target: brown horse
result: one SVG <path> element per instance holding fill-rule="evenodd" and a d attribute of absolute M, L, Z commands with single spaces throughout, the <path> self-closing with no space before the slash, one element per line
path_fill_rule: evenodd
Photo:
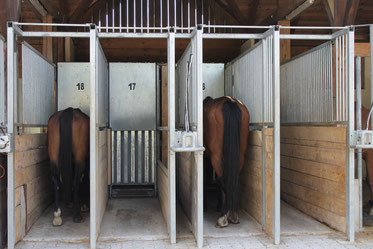
<path fill-rule="evenodd" d="M 246 107 L 239 101 L 230 97 L 223 97 L 215 99 L 208 97 L 203 101 L 204 121 L 204 142 L 206 149 L 205 156 L 209 158 L 217 176 L 218 184 L 221 194 L 221 216 L 218 220 L 216 226 L 219 227 L 225 227 L 232 223 L 236 224 L 239 223 L 238 213 L 239 199 L 239 176 L 244 164 L 244 155 L 248 145 L 249 125 L 249 113 Z"/>
<path fill-rule="evenodd" d="M 89 164 L 86 165 L 89 153 L 89 117 L 78 109 L 69 108 L 62 111 L 57 112 L 51 116 L 48 122 L 48 152 L 50 160 L 50 164 L 55 194 L 55 203 L 53 225 L 58 226 L 62 225 L 60 202 L 60 191 L 63 190 L 65 202 L 70 205 L 72 198 L 74 205 L 74 213 L 73 222 L 81 222 L 82 218 L 80 211 L 79 195 L 81 190 L 80 188 L 85 174 L 88 178 L 89 172 Z"/>
<path fill-rule="evenodd" d="M 366 170 L 367 172 L 366 181 L 370 189 L 370 201 L 369 199 L 370 208 L 369 215 L 373 215 L 373 149 L 364 149 L 363 152 L 362 156 L 366 163 Z M 365 126 L 367 118 L 368 118 L 369 110 L 362 106 L 362 129 L 365 129 Z M 369 129 L 371 129 L 371 122 L 369 122 Z"/>

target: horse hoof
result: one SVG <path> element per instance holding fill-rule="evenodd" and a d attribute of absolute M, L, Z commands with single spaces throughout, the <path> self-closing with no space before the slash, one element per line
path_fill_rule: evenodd
<path fill-rule="evenodd" d="M 61 210 L 58 208 L 59 209 L 55 212 L 54 213 L 53 226 L 61 226 L 62 224 L 61 214 Z"/>
<path fill-rule="evenodd" d="M 75 214 L 73 218 L 73 220 L 75 223 L 79 223 L 82 222 L 83 219 L 81 215 L 79 214 Z"/>
<path fill-rule="evenodd" d="M 226 214 L 222 216 L 217 220 L 216 227 L 219 228 L 223 228 L 228 226 L 229 224 L 228 219 L 228 215 Z"/>
<path fill-rule="evenodd" d="M 84 203 L 81 207 L 81 212 L 88 212 L 89 211 L 89 207 L 85 204 Z"/>
<path fill-rule="evenodd" d="M 233 213 L 229 212 L 229 214 L 228 219 L 229 223 L 235 224 L 239 224 L 240 223 L 239 220 L 238 215 L 235 213 Z"/>

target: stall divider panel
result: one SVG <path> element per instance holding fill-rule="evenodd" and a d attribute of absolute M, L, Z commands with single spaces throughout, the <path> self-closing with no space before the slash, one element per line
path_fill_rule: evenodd
<path fill-rule="evenodd" d="M 0 35 L 0 127 L 4 126 L 6 121 L 5 115 L 6 111 L 5 113 L 6 104 L 5 106 L 6 101 L 5 84 L 5 41 L 4 37 Z"/>

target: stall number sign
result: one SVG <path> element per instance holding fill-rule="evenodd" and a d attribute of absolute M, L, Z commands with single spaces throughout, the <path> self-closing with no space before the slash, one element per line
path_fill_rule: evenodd
<path fill-rule="evenodd" d="M 83 91 L 84 89 L 84 83 L 82 82 L 80 82 L 76 84 L 77 90 L 79 91 Z"/>

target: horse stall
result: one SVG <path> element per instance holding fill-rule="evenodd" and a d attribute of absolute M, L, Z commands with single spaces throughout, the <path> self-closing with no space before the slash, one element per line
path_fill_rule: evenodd
<path fill-rule="evenodd" d="M 301 40 L 320 40 L 320 45 L 304 52 L 286 61 L 281 64 L 281 214 L 281 234 L 291 235 L 302 234 L 325 234 L 332 233 L 336 230 L 346 233 L 350 241 L 354 241 L 354 193 L 356 185 L 354 178 L 354 150 L 350 145 L 354 128 L 354 30 L 349 26 L 331 34 L 327 34 L 312 30 L 314 34 L 308 34 L 307 30 L 294 31 L 295 34 L 282 34 L 280 39 Z M 283 26 L 284 30 L 291 28 Z"/>
<path fill-rule="evenodd" d="M 279 136 L 273 136 L 273 127 L 278 130 L 279 124 L 279 108 L 274 107 L 279 98 L 272 100 L 273 92 L 279 92 L 279 63 L 278 59 L 279 47 L 279 32 L 271 27 L 263 27 L 269 30 L 262 34 L 252 34 L 245 32 L 235 34 L 219 33 L 212 34 L 207 32 L 202 35 L 204 43 L 208 40 L 212 43 L 217 40 L 221 41 L 225 39 L 258 39 L 259 41 L 256 45 L 232 61 L 225 61 L 225 64 L 214 64 L 204 63 L 202 67 L 202 92 L 194 95 L 202 94 L 203 98 L 210 96 L 216 98 L 227 94 L 242 101 L 250 112 L 250 142 L 241 181 L 241 197 L 240 224 L 221 229 L 215 227 L 216 221 L 220 214 L 216 211 L 215 198 L 211 198 L 212 194 L 205 189 L 204 193 L 205 203 L 203 214 L 198 213 L 202 196 L 198 196 L 198 188 L 202 189 L 199 180 L 200 170 L 198 154 L 189 152 L 177 154 L 177 192 L 179 203 L 194 228 L 193 232 L 196 236 L 197 229 L 203 229 L 203 237 L 216 238 L 235 236 L 250 236 L 263 234 L 263 230 L 274 238 L 275 243 L 279 243 L 279 188 L 274 187 L 279 185 Z M 198 85 L 192 73 L 195 68 L 195 60 L 190 65 L 190 58 L 208 57 L 204 54 L 200 54 L 191 47 L 190 51 L 186 51 L 177 64 L 178 117 L 176 121 L 179 129 L 186 133 L 187 116 L 189 116 L 190 130 L 195 131 L 198 127 L 198 102 L 193 95 Z M 217 27 L 207 25 L 202 28 L 206 31 Z M 213 67 L 215 75 L 209 74 Z M 198 225 L 199 219 L 203 219 L 203 223 Z M 188 73 L 188 64 L 191 68 L 190 73 Z M 202 188 L 208 188 L 206 184 Z M 189 84 L 189 89 L 185 86 Z M 189 114 L 185 114 L 187 110 Z"/>
<path fill-rule="evenodd" d="M 88 242 L 90 237 L 90 225 L 98 219 L 92 219 L 91 215 L 100 215 L 103 208 L 95 210 L 96 206 L 91 204 L 91 212 L 83 213 L 83 223 L 72 223 L 72 210 L 62 207 L 62 215 L 63 225 L 58 227 L 52 226 L 54 201 L 53 187 L 47 148 L 47 138 L 46 129 L 49 117 L 57 110 L 70 106 L 81 109 L 89 115 L 94 118 L 89 106 L 90 102 L 85 102 L 88 106 L 81 106 L 80 103 L 68 102 L 69 94 L 75 97 L 74 101 L 84 95 L 91 97 L 89 90 L 89 81 L 85 88 L 78 88 L 77 83 L 86 83 L 86 78 L 78 82 L 73 81 L 67 82 L 62 78 L 57 76 L 60 65 L 56 66 L 47 59 L 36 49 L 26 42 L 34 37 L 61 37 L 90 38 L 89 25 L 65 25 L 66 32 L 56 32 L 49 28 L 43 29 L 40 24 L 30 24 L 8 23 L 7 57 L 7 129 L 5 138 L 8 142 L 2 152 L 7 153 L 8 179 L 8 248 L 13 248 L 17 242 L 26 241 L 44 242 L 49 241 L 72 242 Z M 106 142 L 105 135 L 107 131 L 101 131 L 101 127 L 105 127 L 107 111 L 104 102 L 108 102 L 107 91 L 102 91 L 105 87 L 105 80 L 102 76 L 97 82 L 100 89 L 99 103 L 102 107 L 98 108 L 97 122 L 93 119 L 93 132 L 97 128 L 98 142 L 103 146 Z M 87 63 L 89 70 L 85 72 L 91 82 L 96 78 L 96 65 L 102 67 L 103 61 L 97 54 L 97 63 Z M 91 191 L 91 203 L 96 200 L 95 195 L 97 191 Z M 92 152 L 90 162 L 95 162 L 96 156 L 95 150 Z M 95 147 L 96 133 L 91 140 Z M 97 158 L 103 160 L 104 156 L 100 154 Z M 58 26 L 50 23 L 49 27 Z M 95 170 L 89 171 L 94 174 Z M 97 175 L 102 176 L 104 172 Z"/>

